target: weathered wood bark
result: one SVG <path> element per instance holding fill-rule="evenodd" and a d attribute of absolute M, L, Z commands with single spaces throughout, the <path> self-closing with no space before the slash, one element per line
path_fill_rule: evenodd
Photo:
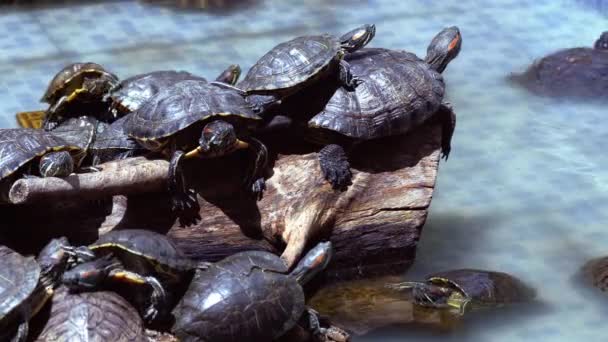
<path fill-rule="evenodd" d="M 91 242 L 101 232 L 116 228 L 145 228 L 167 233 L 190 255 L 196 259 L 214 261 L 239 251 L 254 249 L 272 251 L 281 254 L 289 263 L 295 261 L 305 247 L 321 239 L 331 238 L 335 249 L 335 256 L 326 274 L 330 276 L 355 276 L 382 273 L 402 273 L 414 259 L 416 247 L 432 196 L 438 166 L 441 129 L 437 123 L 431 122 L 407 136 L 398 136 L 361 145 L 352 155 L 353 183 L 346 191 L 336 191 L 323 179 L 315 151 L 319 148 L 290 141 L 285 137 L 267 140 L 269 149 L 278 153 L 267 180 L 267 189 L 262 200 L 257 201 L 240 185 L 247 165 L 245 151 L 226 158 L 192 162 L 186 165 L 187 175 L 199 193 L 199 207 L 190 213 L 190 220 L 180 220 L 170 211 L 167 193 L 157 193 L 114 197 L 114 208 L 87 208 L 50 202 L 41 205 L 11 206 L 4 223 L 14 244 L 28 229 L 28 245 L 36 238 L 40 239 L 40 246 L 51 235 L 68 234 L 73 244 Z M 11 219 L 21 228 L 17 231 L 10 226 Z M 194 224 L 183 228 L 179 221 Z"/>

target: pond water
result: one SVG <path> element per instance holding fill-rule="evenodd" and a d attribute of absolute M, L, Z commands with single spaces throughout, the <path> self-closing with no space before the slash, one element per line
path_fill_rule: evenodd
<path fill-rule="evenodd" d="M 370 46 L 409 50 L 423 56 L 432 36 L 445 26 L 459 25 L 463 38 L 462 52 L 445 71 L 449 99 L 459 117 L 449 161 L 441 164 L 435 195 L 420 244 L 416 263 L 406 277 L 414 280 L 434 271 L 462 267 L 484 268 L 512 273 L 539 289 L 542 310 L 497 312 L 478 316 L 456 332 L 438 335 L 398 329 L 379 330 L 353 340 L 358 341 L 438 341 L 605 341 L 606 298 L 585 292 L 572 280 L 582 263 L 591 258 L 608 254 L 608 212 L 603 206 L 608 197 L 608 155 L 602 151 L 608 137 L 608 125 L 604 124 L 605 107 L 597 104 L 565 102 L 536 97 L 506 83 L 503 78 L 511 72 L 523 71 L 534 59 L 561 48 L 592 45 L 602 31 L 607 29 L 600 2 L 556 0 L 439 1 L 363 0 L 336 0 L 250 1 L 225 11 L 186 13 L 125 0 L 22 11 L 0 8 L 0 127 L 15 127 L 14 112 L 42 108 L 38 101 L 52 75 L 70 61 L 96 61 L 121 76 L 161 69 L 182 69 L 212 77 L 232 63 L 240 63 L 245 71 L 273 45 L 298 35 L 321 32 L 342 33 L 363 23 L 376 23 L 377 34 Z"/>

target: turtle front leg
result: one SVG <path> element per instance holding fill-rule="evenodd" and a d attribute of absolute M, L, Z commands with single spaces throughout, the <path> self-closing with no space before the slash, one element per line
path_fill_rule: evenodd
<path fill-rule="evenodd" d="M 332 187 L 337 190 L 345 190 L 352 182 L 352 175 L 347 155 L 343 147 L 336 144 L 330 144 L 322 148 L 319 152 L 319 160 L 321 169 L 324 176 L 327 181 L 332 184 Z"/>
<path fill-rule="evenodd" d="M 126 270 L 124 269 L 118 268 L 110 271 L 109 277 L 115 280 L 121 281 L 125 281 L 129 283 L 140 284 L 146 284 L 153 290 L 150 299 L 150 304 L 143 310 L 143 318 L 148 322 L 152 321 L 162 312 L 162 308 L 164 308 L 167 301 L 167 294 L 159 281 L 155 277 L 149 276 L 143 276 L 137 273 Z"/>
<path fill-rule="evenodd" d="M 15 335 L 11 340 L 11 342 L 26 342 L 29 332 L 29 325 L 27 321 L 24 321 L 26 322 L 20 324 Z"/>
<path fill-rule="evenodd" d="M 253 153 L 253 160 L 250 165 L 245 182 L 245 187 L 252 192 L 256 199 L 260 200 L 266 187 L 265 182 L 264 174 L 268 161 L 268 151 L 265 145 L 260 141 L 252 137 L 248 137 L 246 142 Z"/>
<path fill-rule="evenodd" d="M 350 64 L 346 61 L 341 58 L 338 66 L 339 70 L 339 80 L 344 88 L 350 91 L 354 91 L 359 84 L 363 82 L 361 79 L 353 75 L 350 70 Z"/>
<path fill-rule="evenodd" d="M 182 165 L 184 156 L 184 152 L 180 150 L 176 150 L 173 154 L 169 166 L 168 181 L 170 194 L 172 203 L 172 210 L 175 211 L 181 212 L 187 209 L 193 208 L 197 203 L 196 192 L 192 189 L 186 189 Z"/>
<path fill-rule="evenodd" d="M 456 115 L 452 108 L 451 104 L 444 102 L 438 110 L 437 114 L 439 117 L 442 127 L 442 133 L 441 148 L 442 158 L 447 161 L 451 150 L 451 143 L 456 123 Z"/>
<path fill-rule="evenodd" d="M 348 341 L 350 337 L 348 333 L 343 330 L 338 328 L 331 325 L 327 328 L 322 327 L 320 322 L 319 313 L 315 310 L 311 308 L 307 308 L 304 314 L 306 328 L 310 331 L 313 336 L 315 341 L 325 342 L 327 341 L 344 342 Z"/>

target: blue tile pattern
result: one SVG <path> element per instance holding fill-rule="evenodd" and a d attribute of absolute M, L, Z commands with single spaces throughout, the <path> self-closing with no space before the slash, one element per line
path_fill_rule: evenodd
<path fill-rule="evenodd" d="M 415 278 L 432 271 L 456 267 L 479 267 L 513 272 L 538 288 L 547 309 L 538 314 L 500 316 L 451 335 L 416 339 L 450 341 L 540 341 L 607 340 L 601 301 L 583 296 L 570 279 L 585 260 L 608 253 L 608 214 L 603 205 L 608 198 L 608 156 L 602 148 L 608 135 L 604 109 L 592 104 L 575 104 L 534 97 L 503 82 L 508 72 L 521 71 L 534 59 L 560 48 L 591 44 L 606 27 L 606 18 L 599 12 L 583 5 L 594 1 L 570 0 L 467 0 L 428 1 L 424 0 L 339 0 L 261 1 L 229 13 L 184 12 L 127 1 L 38 9 L 25 12 L 0 10 L 0 87 L 0 127 L 15 127 L 14 112 L 41 108 L 38 101 L 52 75 L 70 61 L 94 61 L 100 63 L 122 77 L 153 70 L 176 68 L 213 77 L 229 64 L 240 63 L 245 70 L 273 45 L 297 35 L 327 31 L 339 34 L 363 23 L 376 23 L 377 35 L 371 46 L 406 49 L 423 55 L 432 36 L 444 26 L 459 25 L 464 37 L 462 53 L 445 71 L 449 97 L 459 117 L 450 162 L 442 163 L 431 211 L 420 245 L 419 258 L 408 276 Z M 355 341 L 402 341 L 407 332 L 377 332 Z"/>

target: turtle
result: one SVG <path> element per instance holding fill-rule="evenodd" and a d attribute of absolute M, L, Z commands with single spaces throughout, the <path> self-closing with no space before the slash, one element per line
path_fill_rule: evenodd
<path fill-rule="evenodd" d="M 181 166 L 182 160 L 195 157 L 202 158 L 210 158 L 222 156 L 241 149 L 248 149 L 253 152 L 252 167 L 243 183 L 259 198 L 264 188 L 263 172 L 267 162 L 267 150 L 264 144 L 250 135 L 252 131 L 262 119 L 242 94 L 235 90 L 221 86 L 217 83 L 209 83 L 193 80 L 187 80 L 163 89 L 137 110 L 126 125 L 128 134 L 146 148 L 152 151 L 160 151 L 170 156 L 169 179 L 169 190 L 172 196 L 172 209 L 182 211 L 196 204 L 196 196 L 194 190 L 185 188 Z"/>
<path fill-rule="evenodd" d="M 93 168 L 99 164 L 114 160 L 118 160 L 143 154 L 146 150 L 142 147 L 125 132 L 126 124 L 131 117 L 132 113 L 123 116 L 110 124 L 102 122 L 98 123 L 94 140 L 87 150 L 90 157 L 89 165 Z"/>
<path fill-rule="evenodd" d="M 277 45 L 259 59 L 249 70 L 245 78 L 236 86 L 250 94 L 261 96 L 255 99 L 259 102 L 268 103 L 279 102 L 284 98 L 314 83 L 325 76 L 337 78 L 339 82 L 349 89 L 355 89 L 360 80 L 352 75 L 347 61 L 343 57 L 367 45 L 375 37 L 375 24 L 365 24 L 350 31 L 340 37 L 336 37 L 328 34 L 301 36 Z"/>
<path fill-rule="evenodd" d="M 64 116 L 68 114 L 65 109 L 66 105 L 76 102 L 85 103 L 104 103 L 101 107 L 98 119 L 109 120 L 114 119 L 105 117 L 107 111 L 104 99 L 107 92 L 118 84 L 119 80 L 117 76 L 109 72 L 102 66 L 96 63 L 90 62 L 83 63 L 73 63 L 68 65 L 56 74 L 49 84 L 45 93 L 41 99 L 41 102 L 47 102 L 50 106 L 46 113 L 43 127 L 47 130 L 51 130 L 59 123 L 64 120 Z"/>
<path fill-rule="evenodd" d="M 444 101 L 445 85 L 441 72 L 445 70 L 447 64 L 457 56 L 461 47 L 462 38 L 458 27 L 452 26 L 441 30 L 432 40 L 427 50 L 427 57 L 423 60 L 410 52 L 376 48 L 363 48 L 346 56 L 345 60 L 349 63 L 351 72 L 362 82 L 354 91 L 330 84 L 312 90 L 315 95 L 305 91 L 293 96 L 284 103 L 282 110 L 287 113 L 287 120 L 297 121 L 299 126 L 303 126 L 305 139 L 325 146 L 319 152 L 319 162 L 324 176 L 335 189 L 344 189 L 350 184 L 352 176 L 347 151 L 352 151 L 357 144 L 369 140 L 408 133 L 432 117 L 440 117 L 443 124 L 442 149 L 443 157 L 447 160 L 451 147 L 451 139 L 455 125 L 455 115 L 450 105 Z M 321 99 L 316 102 L 310 98 Z"/>
<path fill-rule="evenodd" d="M 507 78 L 509 82 L 523 87 L 534 94 L 542 96 L 570 99 L 596 99 L 600 100 L 605 98 L 606 89 L 608 89 L 608 30 L 595 41 L 593 48 L 587 47 L 581 47 L 559 50 L 536 61 L 521 74 L 510 74 Z"/>
<path fill-rule="evenodd" d="M 46 114 L 46 110 L 38 110 L 36 111 L 18 112 L 16 115 L 16 120 L 19 127 L 25 128 L 42 129 Z"/>
<path fill-rule="evenodd" d="M 147 341 L 142 319 L 136 309 L 131 306 L 128 302 L 115 292 L 107 291 L 72 293 L 65 287 L 59 287 L 53 297 L 50 316 L 37 340 L 38 341 L 125 341 L 142 342 Z"/>
<path fill-rule="evenodd" d="M 536 297 L 536 291 L 518 279 L 506 273 L 474 269 L 458 269 L 436 273 L 428 276 L 425 282 L 405 282 L 387 285 L 391 288 L 400 290 L 411 289 L 415 304 L 426 307 L 455 310 L 460 316 L 469 310 L 485 307 L 498 307 L 508 304 L 530 302 Z"/>
<path fill-rule="evenodd" d="M 67 266 L 69 259 L 69 254 L 62 248 L 69 245 L 65 237 L 53 239 L 42 249 L 37 258 L 25 257 L 5 246 L 0 246 L 0 340 L 25 341 L 28 335 L 28 321 L 35 316 L 53 294 L 56 286 L 58 286 L 61 274 Z"/>
<path fill-rule="evenodd" d="M 595 287 L 605 292 L 608 291 L 608 257 L 599 257 L 601 258 L 596 258 L 589 261 L 583 266 L 582 271 L 582 276 L 590 283 Z"/>
<path fill-rule="evenodd" d="M 107 284 L 106 280 L 136 284 L 147 284 L 152 290 L 150 304 L 145 307 L 139 306 L 146 321 L 150 322 L 164 315 L 170 302 L 171 290 L 185 280 L 200 264 L 190 259 L 166 236 L 149 230 L 133 229 L 111 231 L 103 235 L 95 242 L 88 246 L 74 247 L 68 250 L 77 256 L 78 264 L 63 274 L 62 282 L 74 291 L 83 290 L 92 290 L 103 287 Z"/>
<path fill-rule="evenodd" d="M 287 266 L 277 255 L 263 251 L 248 251 L 234 254 L 218 262 L 198 270 L 181 300 L 173 311 L 175 322 L 171 330 L 181 341 L 268 341 L 276 339 L 296 325 L 303 315 L 307 316 L 311 329 L 317 333 L 324 333 L 319 327 L 316 312 L 305 307 L 305 296 L 302 286 L 327 266 L 333 253 L 331 242 L 321 242 L 308 252 L 295 268 L 289 274 Z"/>
<path fill-rule="evenodd" d="M 163 89 L 181 81 L 188 80 L 194 80 L 207 81 L 203 77 L 194 75 L 186 71 L 160 70 L 133 76 L 122 81 L 110 91 L 108 95 L 112 101 L 112 110 L 117 118 L 121 114 L 130 113 L 140 108 L 144 102 Z M 240 76 L 241 70 L 239 65 L 232 64 L 216 78 L 216 81 L 234 85 Z"/>

